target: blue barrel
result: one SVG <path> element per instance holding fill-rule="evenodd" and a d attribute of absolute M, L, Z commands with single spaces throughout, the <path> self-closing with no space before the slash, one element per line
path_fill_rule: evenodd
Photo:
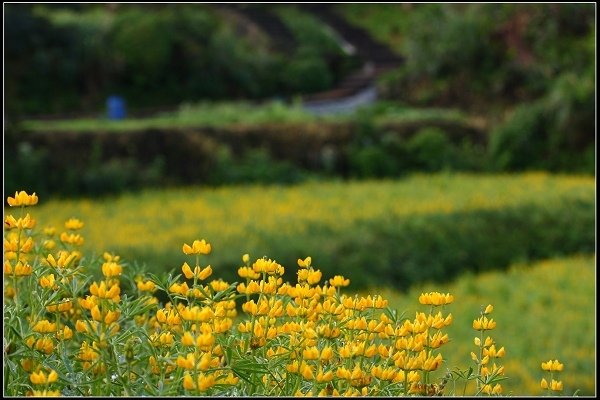
<path fill-rule="evenodd" d="M 107 105 L 107 113 L 108 119 L 113 120 L 120 120 L 125 118 L 126 114 L 125 100 L 122 97 L 113 95 L 113 96 L 108 97 L 106 105 Z"/>

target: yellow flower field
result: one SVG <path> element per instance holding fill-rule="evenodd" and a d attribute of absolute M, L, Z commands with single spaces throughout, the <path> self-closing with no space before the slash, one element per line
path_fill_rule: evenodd
<path fill-rule="evenodd" d="M 541 208 L 560 203 L 566 195 L 571 199 L 594 199 L 594 177 L 553 175 L 541 173 L 490 175 L 449 174 L 417 175 L 400 181 L 312 182 L 288 187 L 255 185 L 215 188 L 197 187 L 164 191 L 150 190 L 106 200 L 62 200 L 42 199 L 37 214 L 49 224 L 57 225 L 73 216 L 95 223 L 84 228 L 86 250 L 100 252 L 106 250 L 129 253 L 132 248 L 137 256 L 146 250 L 176 249 L 180 243 L 191 237 L 210 237 L 215 249 L 237 248 L 245 252 L 261 253 L 269 245 L 261 241 L 264 233 L 300 239 L 311 236 L 310 229 L 316 226 L 325 226 L 333 232 L 347 231 L 360 221 L 383 220 L 395 217 L 451 213 L 476 210 L 492 210 L 531 204 Z"/>

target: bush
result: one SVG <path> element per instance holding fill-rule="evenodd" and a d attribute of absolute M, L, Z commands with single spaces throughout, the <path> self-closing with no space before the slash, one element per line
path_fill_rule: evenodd
<path fill-rule="evenodd" d="M 261 148 L 253 149 L 247 149 L 241 157 L 234 157 L 228 147 L 224 146 L 220 146 L 217 151 L 214 168 L 208 177 L 208 182 L 213 185 L 232 184 L 260 183 L 267 184 L 279 183 L 286 184 L 297 183 L 304 179 L 304 175 L 302 171 L 293 166 L 290 162 L 273 160 L 266 149 Z"/>
<path fill-rule="evenodd" d="M 490 155 L 496 168 L 500 170 L 523 170 L 529 168 L 542 168 L 546 158 L 547 123 L 544 104 L 537 102 L 536 103 L 522 104 L 517 107 L 512 115 L 505 124 L 499 126 L 491 132 L 489 148 Z"/>
<path fill-rule="evenodd" d="M 407 153 L 413 161 L 412 168 L 419 170 L 431 172 L 441 170 L 453 166 L 453 156 L 452 145 L 446 133 L 438 128 L 433 127 L 429 128 L 422 128 L 413 136 L 407 141 L 406 146 Z"/>

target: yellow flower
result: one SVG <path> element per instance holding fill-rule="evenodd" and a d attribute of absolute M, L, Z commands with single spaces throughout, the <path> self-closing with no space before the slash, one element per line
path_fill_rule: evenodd
<path fill-rule="evenodd" d="M 75 245 L 79 246 L 83 244 L 84 243 L 84 239 L 81 235 L 72 233 L 70 234 L 65 233 L 67 232 L 62 232 L 60 236 L 60 240 L 64 243 L 72 244 Z"/>
<path fill-rule="evenodd" d="M 198 272 L 197 275 L 198 279 L 203 280 L 207 279 L 212 273 L 213 272 L 211 267 L 210 265 L 206 267 Z"/>
<path fill-rule="evenodd" d="M 486 314 L 488 314 L 492 312 L 494 308 L 490 303 L 485 309 L 483 313 Z"/>
<path fill-rule="evenodd" d="M 541 383 L 541 388 L 544 389 L 548 389 L 548 383 L 545 378 L 542 378 Z"/>
<path fill-rule="evenodd" d="M 55 288 L 55 281 L 54 274 L 51 274 L 43 276 L 39 279 L 40 286 L 44 288 Z"/>
<path fill-rule="evenodd" d="M 491 330 L 495 328 L 496 326 L 496 322 L 492 319 L 487 320 L 489 319 L 488 318 L 484 316 L 473 321 L 473 328 L 476 330 Z"/>
<path fill-rule="evenodd" d="M 322 274 L 320 270 L 316 270 L 310 272 L 307 278 L 307 282 L 311 285 L 313 285 L 317 284 L 320 280 L 322 276 Z"/>
<path fill-rule="evenodd" d="M 445 305 L 452 303 L 455 297 L 449 293 L 444 294 L 437 292 L 431 292 L 429 293 L 422 293 L 419 297 L 419 302 L 424 305 L 432 305 L 436 306 Z"/>
<path fill-rule="evenodd" d="M 297 260 L 298 266 L 301 268 L 306 268 L 310 267 L 312 260 L 313 259 L 309 256 L 308 258 L 307 256 L 304 260 L 300 259 Z"/>
<path fill-rule="evenodd" d="M 4 275 L 14 275 L 18 277 L 28 276 L 32 274 L 32 267 L 28 264 L 24 264 L 20 261 L 18 261 L 14 268 L 8 259 L 4 263 Z"/>
<path fill-rule="evenodd" d="M 42 337 L 35 342 L 35 348 L 38 350 L 47 354 L 51 354 L 54 349 L 54 344 L 52 340 L 48 337 Z"/>
<path fill-rule="evenodd" d="M 27 206 L 34 205 L 38 203 L 38 198 L 35 192 L 31 195 L 28 195 L 24 190 L 19 192 L 15 192 L 15 197 L 8 197 L 7 201 L 10 207 L 17 206 Z"/>
<path fill-rule="evenodd" d="M 274 274 L 283 275 L 284 271 L 283 267 L 275 261 L 270 259 L 260 258 L 253 263 L 252 268 L 256 273 L 266 273 L 270 275 Z"/>
<path fill-rule="evenodd" d="M 115 262 L 106 262 L 102 264 L 102 272 L 105 277 L 109 277 L 118 276 L 122 273 L 122 266 L 118 264 Z"/>
<path fill-rule="evenodd" d="M 56 335 L 59 340 L 64 340 L 71 339 L 73 336 L 73 331 L 67 326 L 66 326 L 61 330 L 57 331 Z"/>
<path fill-rule="evenodd" d="M 42 390 L 33 390 L 30 395 L 30 396 L 35 397 L 60 397 L 61 393 L 59 390 L 50 390 L 44 389 Z"/>
<path fill-rule="evenodd" d="M 557 381 L 553 379 L 551 380 L 550 386 L 551 390 L 556 391 L 562 391 L 563 389 L 563 385 L 562 381 Z"/>
<path fill-rule="evenodd" d="M 192 377 L 186 372 L 184 376 L 183 383 L 183 387 L 187 390 L 195 390 L 196 388 L 196 386 Z"/>
<path fill-rule="evenodd" d="M 65 222 L 65 228 L 71 230 L 76 230 L 81 229 L 84 225 L 85 224 L 81 221 L 75 218 L 71 218 Z"/>
<path fill-rule="evenodd" d="M 62 301 L 59 303 L 53 304 L 46 306 L 46 310 L 49 312 L 65 312 L 71 310 L 73 306 L 73 304 L 71 300 L 67 299 L 67 300 Z"/>
<path fill-rule="evenodd" d="M 56 331 L 56 323 L 51 323 L 47 320 L 42 320 L 38 322 L 37 322 L 35 326 L 31 329 L 35 332 L 42 333 L 51 333 Z"/>
<path fill-rule="evenodd" d="M 55 382 L 58 378 L 58 375 L 56 371 L 52 370 L 51 369 L 48 375 L 47 375 L 42 371 L 30 373 L 30 379 L 33 384 L 47 384 Z"/>
<path fill-rule="evenodd" d="M 144 282 L 140 280 L 140 281 L 137 282 L 137 288 L 141 291 L 147 291 L 152 292 L 156 290 L 156 286 L 153 282 L 149 280 L 145 282 Z"/>
<path fill-rule="evenodd" d="M 546 362 L 543 362 L 541 365 L 542 369 L 546 371 L 559 371 L 559 372 L 563 370 L 564 365 L 557 360 L 550 360 Z"/>
<path fill-rule="evenodd" d="M 36 221 L 32 218 L 28 212 L 24 218 L 15 219 L 12 215 L 8 215 L 5 219 L 5 225 L 6 229 L 12 229 L 16 228 L 21 229 L 32 229 L 36 226 Z"/>
<path fill-rule="evenodd" d="M 200 240 L 195 240 L 191 246 L 187 244 L 183 244 L 183 251 L 186 255 L 199 254 L 206 254 L 204 255 L 210 254 L 211 250 L 211 245 L 205 241 L 205 239 Z"/>
<path fill-rule="evenodd" d="M 118 302 L 120 299 L 120 289 L 119 285 L 115 283 L 108 288 L 105 282 L 103 280 L 99 285 L 95 282 L 92 283 L 89 289 L 91 294 L 100 298 L 112 299 L 113 301 Z"/>
<path fill-rule="evenodd" d="M 345 279 L 342 275 L 337 275 L 335 276 L 329 280 L 330 285 L 336 287 L 345 287 L 349 285 L 350 284 L 350 280 L 349 279 Z"/>
<path fill-rule="evenodd" d="M 204 373 L 200 373 L 197 380 L 198 384 L 198 390 L 203 391 L 204 391 L 215 385 L 215 378 L 213 374 L 209 374 L 205 375 Z"/>

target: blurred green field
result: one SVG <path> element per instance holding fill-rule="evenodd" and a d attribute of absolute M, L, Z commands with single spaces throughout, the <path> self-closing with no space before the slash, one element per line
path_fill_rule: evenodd
<path fill-rule="evenodd" d="M 150 190 L 103 200 L 55 200 L 42 198 L 33 215 L 44 225 L 60 226 L 70 217 L 81 218 L 86 224 L 83 230 L 85 252 L 99 254 L 106 250 L 145 264 L 154 272 L 164 272 L 179 268 L 185 259 L 181 250 L 182 244 L 203 238 L 213 244 L 213 252 L 207 259 L 215 271 L 226 280 L 237 279 L 235 272 L 242 254 L 249 253 L 253 257 L 269 256 L 285 266 L 295 265 L 297 259 L 311 255 L 325 275 L 345 274 L 363 287 L 385 284 L 406 288 L 416 281 L 432 280 L 445 281 L 465 271 L 477 271 L 508 266 L 512 262 L 594 251 L 594 179 L 590 177 L 528 173 L 516 175 L 479 175 L 457 174 L 416 175 L 403 180 L 344 182 L 339 181 L 311 182 L 289 187 L 252 185 L 215 188 L 198 187 L 164 191 Z"/>
<path fill-rule="evenodd" d="M 545 376 L 539 364 L 551 359 L 557 359 L 564 363 L 564 371 L 559 375 L 564 384 L 563 395 L 572 396 L 578 388 L 580 395 L 593 396 L 596 391 L 596 308 L 595 304 L 596 280 L 595 256 L 574 256 L 567 258 L 546 260 L 531 264 L 517 264 L 505 272 L 492 272 L 479 275 L 467 275 L 450 284 L 431 283 L 415 286 L 406 294 L 400 294 L 393 289 L 385 288 L 378 291 L 368 290 L 370 294 L 377 292 L 388 299 L 390 307 L 397 309 L 411 319 L 416 311 L 428 311 L 418 301 L 419 293 L 432 291 L 449 292 L 455 296 L 455 301 L 445 310 L 453 313 L 454 321 L 446 330 L 450 337 L 450 342 L 441 348 L 446 364 L 437 372 L 439 377 L 449 368 L 459 366 L 463 369 L 471 365 L 470 352 L 476 350 L 473 342 L 476 332 L 472 328 L 472 322 L 479 314 L 480 307 L 491 303 L 495 307 L 491 317 L 498 322 L 496 329 L 489 331 L 490 335 L 498 344 L 497 348 L 505 345 L 506 355 L 501 362 L 509 379 L 503 383 L 505 395 L 525 396 L 542 395 L 540 380 Z"/>

